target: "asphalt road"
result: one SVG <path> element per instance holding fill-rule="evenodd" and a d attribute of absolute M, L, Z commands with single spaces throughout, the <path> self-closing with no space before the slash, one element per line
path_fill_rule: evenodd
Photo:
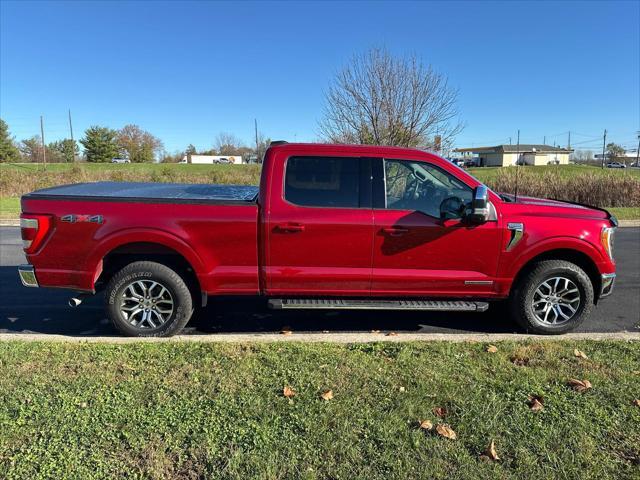
<path fill-rule="evenodd" d="M 185 330 L 185 334 L 260 332 L 276 332 L 287 326 L 297 332 L 367 332 L 373 330 L 420 333 L 511 333 L 520 331 L 508 318 L 503 304 L 492 304 L 488 311 L 483 313 L 470 313 L 351 311 L 316 312 L 312 311 L 270 311 L 262 301 L 241 299 L 210 301 L 208 307 L 197 313 Z M 109 336 L 117 334 L 105 316 L 100 295 L 86 300 L 80 307 L 73 309 L 67 306 L 70 291 L 51 289 L 35 289 L 22 287 L 15 266 L 26 262 L 22 251 L 19 228 L 13 227 L 0 227 L 0 333 L 37 333 L 79 336 Z M 618 277 L 613 295 L 600 303 L 578 332 L 640 332 L 640 228 L 620 228 L 617 233 L 615 249 L 618 268 Z"/>

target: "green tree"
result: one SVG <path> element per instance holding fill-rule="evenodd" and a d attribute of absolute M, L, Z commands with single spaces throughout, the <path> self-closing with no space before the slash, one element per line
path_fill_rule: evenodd
<path fill-rule="evenodd" d="M 65 162 L 70 163 L 74 161 L 75 155 L 78 155 L 79 149 L 75 141 L 68 139 L 63 139 L 63 140 L 52 142 L 47 147 L 47 160 L 53 162 Z M 49 160 L 50 156 L 52 160 Z"/>
<path fill-rule="evenodd" d="M 38 134 L 30 138 L 25 139 L 20 142 L 19 149 L 24 159 L 29 162 L 42 162 L 43 158 L 42 143 L 41 138 Z"/>
<path fill-rule="evenodd" d="M 607 157 L 609 161 L 614 161 L 618 158 L 622 158 L 625 156 L 626 150 L 621 146 L 614 143 L 610 143 L 606 145 L 607 153 Z"/>
<path fill-rule="evenodd" d="M 88 162 L 110 162 L 111 159 L 119 156 L 118 132 L 110 128 L 98 126 L 92 126 L 85 131 L 85 136 L 80 141 L 84 148 L 84 152 Z"/>
<path fill-rule="evenodd" d="M 161 141 L 150 133 L 141 129 L 136 125 L 127 125 L 118 131 L 118 143 L 121 149 L 126 153 L 129 160 L 133 163 L 153 162 L 157 153 L 159 154 L 163 149 L 163 145 Z"/>
<path fill-rule="evenodd" d="M 0 162 L 16 162 L 20 160 L 20 153 L 14 142 L 13 138 L 10 136 L 8 126 L 4 120 L 0 119 Z"/>

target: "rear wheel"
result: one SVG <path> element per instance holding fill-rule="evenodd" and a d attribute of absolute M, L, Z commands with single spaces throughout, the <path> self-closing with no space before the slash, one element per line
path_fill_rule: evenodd
<path fill-rule="evenodd" d="M 172 269 L 160 263 L 144 261 L 129 264 L 116 273 L 108 283 L 105 294 L 109 316 L 114 326 L 125 335 L 144 337 L 165 337 L 177 334 L 187 323 L 191 317 L 193 310 L 191 293 L 182 277 Z"/>
<path fill-rule="evenodd" d="M 514 289 L 510 298 L 510 308 L 513 317 L 526 331 L 543 334 L 562 334 L 577 328 L 589 315 L 593 305 L 594 297 L 593 286 L 589 277 L 581 268 L 570 262 L 559 260 L 549 260 L 540 262 L 520 280 Z"/>

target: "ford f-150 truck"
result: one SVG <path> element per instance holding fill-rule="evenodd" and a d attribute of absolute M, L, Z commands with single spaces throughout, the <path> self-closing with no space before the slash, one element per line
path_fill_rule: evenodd
<path fill-rule="evenodd" d="M 79 292 L 69 303 L 79 305 L 82 296 L 103 290 L 110 319 L 123 334 L 135 336 L 166 336 L 178 333 L 189 320 L 194 309 L 205 304 L 208 296 L 235 295 L 262 296 L 272 309 L 359 309 L 484 311 L 492 301 L 508 300 L 513 318 L 527 331 L 559 335 L 580 325 L 598 300 L 610 294 L 614 283 L 613 236 L 617 222 L 607 211 L 575 204 L 495 193 L 453 163 L 425 151 L 391 147 L 274 143 L 265 154 L 259 187 L 105 182 L 70 185 L 39 190 L 22 197 L 21 229 L 28 264 L 18 268 L 24 286 L 66 288 Z"/>

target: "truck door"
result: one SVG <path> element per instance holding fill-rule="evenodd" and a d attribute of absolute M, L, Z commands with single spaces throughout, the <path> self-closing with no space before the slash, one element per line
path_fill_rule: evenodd
<path fill-rule="evenodd" d="M 372 294 L 382 296 L 401 296 L 405 295 L 428 296 L 492 296 L 499 257 L 501 233 L 496 220 L 479 225 L 466 224 L 461 218 L 440 220 L 440 204 L 447 198 L 456 197 L 466 204 L 471 201 L 473 189 L 449 172 L 425 161 L 377 159 L 374 165 L 374 185 L 373 194 L 375 235 L 372 280 Z"/>
<path fill-rule="evenodd" d="M 283 169 L 274 170 L 266 232 L 269 237 L 266 255 L 266 285 L 268 294 L 327 295 L 369 295 L 370 289 L 373 237 L 373 218 L 371 206 L 371 163 L 369 159 L 344 156 L 293 156 L 286 158 Z"/>

